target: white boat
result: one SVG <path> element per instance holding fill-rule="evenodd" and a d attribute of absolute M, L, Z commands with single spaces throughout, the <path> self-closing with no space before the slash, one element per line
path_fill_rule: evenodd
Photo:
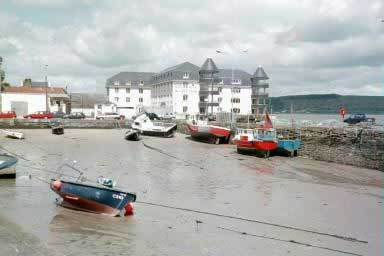
<path fill-rule="evenodd" d="M 15 178 L 16 174 L 16 170 L 17 158 L 10 155 L 4 154 L 0 154 L 0 178 Z"/>
<path fill-rule="evenodd" d="M 23 139 L 25 138 L 24 133 L 15 131 L 7 130 L 2 130 L 7 137 L 19 139 Z"/>
<path fill-rule="evenodd" d="M 174 134 L 177 128 L 177 124 L 175 123 L 169 123 L 157 121 L 154 121 L 153 115 L 150 114 L 146 112 L 142 112 L 135 117 L 132 125 L 132 129 L 137 130 L 143 135 L 155 136 L 162 137 L 173 137 Z"/>

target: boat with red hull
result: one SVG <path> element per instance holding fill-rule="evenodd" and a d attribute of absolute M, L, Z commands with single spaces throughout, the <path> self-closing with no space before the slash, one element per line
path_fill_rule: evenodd
<path fill-rule="evenodd" d="M 277 141 L 276 131 L 273 127 L 272 122 L 267 111 L 265 111 L 264 118 L 265 119 L 264 123 L 261 127 L 253 129 L 237 129 L 235 137 L 233 140 L 237 147 L 237 151 L 240 153 L 245 152 L 256 153 L 263 153 L 264 157 L 268 157 L 271 151 L 276 149 L 278 145 L 278 139 Z"/>
<path fill-rule="evenodd" d="M 131 193 L 99 185 L 94 185 L 77 182 L 66 181 L 58 179 L 53 179 L 50 184 L 50 188 L 61 197 L 60 205 L 67 208 L 112 216 L 120 216 L 133 214 L 133 204 L 136 200 L 136 194 Z"/>
<path fill-rule="evenodd" d="M 265 156 L 269 156 L 270 151 L 275 150 L 278 144 L 277 142 L 276 133 L 275 129 L 271 128 L 265 129 L 267 128 L 258 128 L 254 129 L 238 129 L 234 138 L 233 141 L 236 146 L 239 153 L 247 152 L 252 153 L 260 153 Z"/>
<path fill-rule="evenodd" d="M 205 122 L 199 122 L 195 123 L 188 123 L 187 126 L 188 131 L 192 138 L 203 140 L 205 140 L 218 144 L 222 143 L 225 144 L 229 143 L 230 138 L 231 134 L 231 129 L 223 127 L 218 126 L 210 125 Z"/>

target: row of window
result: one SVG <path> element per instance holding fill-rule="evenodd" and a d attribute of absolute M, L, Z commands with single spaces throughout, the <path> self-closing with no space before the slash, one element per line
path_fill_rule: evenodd
<path fill-rule="evenodd" d="M 172 72 L 168 72 L 166 73 L 162 73 L 164 74 L 157 75 L 153 77 L 153 80 L 159 80 L 171 77 L 173 76 Z M 189 79 L 190 75 L 190 73 L 186 72 L 183 75 L 183 79 Z"/>
<path fill-rule="evenodd" d="M 231 103 L 240 103 L 240 98 L 231 98 Z"/>
<path fill-rule="evenodd" d="M 120 89 L 121 88 L 115 88 L 114 90 L 116 94 L 118 94 Z M 126 93 L 129 94 L 130 92 L 130 88 L 125 88 Z M 139 93 L 143 93 L 143 89 L 141 88 L 139 88 Z"/>
<path fill-rule="evenodd" d="M 115 102 L 119 102 L 120 98 L 118 97 L 116 97 L 114 98 Z M 126 99 L 126 102 L 130 102 L 130 98 L 128 97 L 124 98 Z M 139 98 L 139 102 L 142 103 L 143 102 L 143 98 Z"/>
<path fill-rule="evenodd" d="M 114 81 L 114 85 L 116 86 L 120 86 L 121 82 L 120 84 L 120 81 L 116 80 L 118 81 Z M 131 81 L 126 81 L 125 84 L 127 86 L 131 86 L 132 82 L 131 84 Z M 139 83 L 140 85 L 144 85 L 144 81 L 140 80 Z"/>

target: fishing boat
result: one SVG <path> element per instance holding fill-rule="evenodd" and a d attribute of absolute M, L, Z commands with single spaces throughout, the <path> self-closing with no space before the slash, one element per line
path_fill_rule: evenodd
<path fill-rule="evenodd" d="M 177 128 L 177 124 L 175 123 L 171 123 L 156 121 L 155 120 L 150 113 L 144 112 L 142 112 L 135 116 L 134 119 L 132 126 L 131 125 L 132 129 L 136 130 L 140 132 L 140 134 L 144 135 L 162 137 L 173 137 L 175 132 Z"/>
<path fill-rule="evenodd" d="M 24 133 L 15 131 L 7 130 L 2 130 L 6 136 L 7 137 L 17 139 L 23 139 L 25 138 Z"/>
<path fill-rule="evenodd" d="M 19 160 L 15 157 L 10 155 L 4 154 L 0 154 L 0 178 L 15 178 L 16 176 L 16 165 L 18 161 Z"/>
<path fill-rule="evenodd" d="M 192 138 L 203 140 L 206 140 L 214 143 L 215 144 L 225 143 L 226 144 L 230 142 L 231 129 L 227 128 L 208 124 L 208 121 L 200 120 L 196 121 L 194 119 L 191 123 L 187 123 L 186 126 L 188 131 Z"/>
<path fill-rule="evenodd" d="M 59 179 L 53 179 L 50 184 L 51 189 L 63 199 L 59 203 L 61 206 L 72 209 L 113 216 L 125 216 L 133 213 L 133 203 L 136 199 L 136 195 L 125 191 L 114 189 L 108 186 L 87 184 L 86 183 L 66 181 Z"/>
<path fill-rule="evenodd" d="M 132 129 L 130 129 L 126 131 L 125 135 L 125 139 L 127 140 L 134 141 L 138 141 L 140 138 L 140 132 L 138 130 Z"/>
<path fill-rule="evenodd" d="M 272 122 L 266 110 L 264 116 L 265 120 L 264 123 L 261 127 L 253 129 L 237 129 L 236 134 L 232 142 L 236 145 L 238 153 L 254 153 L 258 154 L 261 153 L 265 157 L 269 157 L 271 151 L 276 149 L 278 144 L 276 133 L 276 131 L 273 127 Z"/>

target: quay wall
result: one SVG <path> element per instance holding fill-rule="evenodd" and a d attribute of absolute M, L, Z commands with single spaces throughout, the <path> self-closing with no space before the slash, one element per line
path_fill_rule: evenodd
<path fill-rule="evenodd" d="M 299 129 L 287 128 L 277 128 L 278 135 L 282 135 L 290 137 L 298 136 L 304 142 L 298 152 L 299 156 L 322 161 L 332 162 L 379 170 L 384 171 L 384 131 L 368 127 L 352 126 L 341 128 L 311 127 L 303 127 Z M 66 119 L 61 121 L 65 128 L 82 129 L 106 129 L 129 128 L 133 120 L 70 120 Z M 0 129 L 19 129 L 50 128 L 52 120 L 4 119 L 0 120 Z M 187 132 L 184 120 L 173 120 L 167 122 L 176 122 L 178 126 L 178 132 L 186 134 Z M 247 128 L 248 123 L 237 123 L 236 126 L 242 128 Z M 212 122 L 212 124 L 230 127 L 230 124 Z M 255 124 L 249 124 L 249 128 L 254 128 Z"/>

